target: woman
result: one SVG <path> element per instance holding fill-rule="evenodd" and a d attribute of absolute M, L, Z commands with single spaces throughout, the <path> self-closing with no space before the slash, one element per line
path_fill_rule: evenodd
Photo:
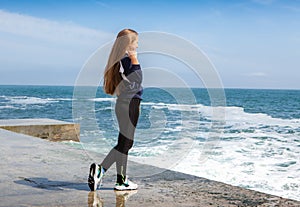
<path fill-rule="evenodd" d="M 104 75 L 104 91 L 108 94 L 112 95 L 117 94 L 117 99 L 115 108 L 116 116 L 118 121 L 119 127 L 118 143 L 108 154 L 100 165 L 93 163 L 90 167 L 88 182 L 91 191 L 95 191 L 99 185 L 105 172 L 110 168 L 112 164 L 116 162 L 117 175 L 117 179 L 115 187 L 115 190 L 134 190 L 138 188 L 138 185 L 128 180 L 126 174 L 127 166 L 128 152 L 133 145 L 134 132 L 138 121 L 140 103 L 143 90 L 141 85 L 142 81 L 142 73 L 137 56 L 136 49 L 138 46 L 138 33 L 131 29 L 125 29 L 119 32 L 113 46 L 107 63 Z"/>

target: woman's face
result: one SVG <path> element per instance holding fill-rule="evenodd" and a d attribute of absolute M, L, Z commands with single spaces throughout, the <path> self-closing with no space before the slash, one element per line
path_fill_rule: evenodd
<path fill-rule="evenodd" d="M 129 50 L 134 50 L 135 51 L 138 47 L 138 37 L 137 35 L 135 39 L 129 46 Z"/>

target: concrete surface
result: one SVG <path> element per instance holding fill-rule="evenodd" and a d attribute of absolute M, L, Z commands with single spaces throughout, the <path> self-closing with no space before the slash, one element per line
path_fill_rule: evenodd
<path fill-rule="evenodd" d="M 184 206 L 188 207 L 199 206 L 203 207 L 210 206 L 222 206 L 226 207 L 237 206 L 275 206 L 292 207 L 300 206 L 300 202 L 286 199 L 221 183 L 206 179 L 166 170 L 160 173 L 144 177 L 131 177 L 131 180 L 139 184 L 139 189 L 135 191 L 120 193 L 113 191 L 115 176 L 115 168 L 110 169 L 104 178 L 102 188 L 95 193 L 91 193 L 86 183 L 90 164 L 96 160 L 91 160 L 91 155 L 81 148 L 76 148 L 65 143 L 49 141 L 0 129 L 0 207 L 6 207 L 45 206 L 49 207 L 60 206 L 73 206 L 71 207 L 94 206 L 118 207 L 125 206 L 130 207 L 165 206 L 169 207 Z M 151 166 L 146 166 L 131 162 L 128 163 L 129 167 L 131 171 L 143 171 L 156 170 Z M 96 153 L 94 157 L 99 157 L 99 161 L 103 160 L 103 155 Z"/>

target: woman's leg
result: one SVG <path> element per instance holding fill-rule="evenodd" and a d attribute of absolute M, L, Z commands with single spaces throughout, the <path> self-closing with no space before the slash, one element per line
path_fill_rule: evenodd
<path fill-rule="evenodd" d="M 139 116 L 140 103 L 140 99 L 132 99 L 129 104 L 129 109 L 128 113 L 130 121 L 123 119 L 122 114 L 122 112 L 116 113 L 122 116 L 118 118 L 119 121 L 120 131 L 118 139 L 118 143 L 116 147 L 114 148 L 117 150 L 118 154 L 116 161 L 117 173 L 117 182 L 120 183 L 124 182 L 126 178 L 127 167 L 128 155 L 129 150 L 133 147 L 135 128 L 136 128 Z"/>
<path fill-rule="evenodd" d="M 118 120 L 119 128 L 118 144 L 112 149 L 102 162 L 101 166 L 106 169 L 106 170 L 110 168 L 113 163 L 116 162 L 117 172 L 118 176 L 117 177 L 117 182 L 121 183 L 121 178 L 124 182 L 125 179 L 127 168 L 128 152 L 133 145 L 133 143 L 135 128 L 137 124 L 139 116 L 140 99 L 130 99 L 126 100 L 117 100 L 116 107 L 116 115 Z"/>

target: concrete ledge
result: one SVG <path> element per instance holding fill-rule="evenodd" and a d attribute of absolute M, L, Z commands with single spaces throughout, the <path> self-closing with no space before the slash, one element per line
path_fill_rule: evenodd
<path fill-rule="evenodd" d="M 28 135 L 45 139 L 52 141 L 66 141 L 70 140 L 78 142 L 80 137 L 80 124 L 72 123 L 61 121 L 50 119 L 10 119 L 8 120 L 0 120 L 0 128 L 11 131 Z"/>
<path fill-rule="evenodd" d="M 18 206 L 35 207 L 39 206 L 56 207 L 65 207 L 100 206 L 159 207 L 194 207 L 198 206 L 205 207 L 277 207 L 300 207 L 300 202 L 241 188 L 210 180 L 167 170 L 163 172 L 143 177 L 136 177 L 132 176 L 129 178 L 139 185 L 139 190 L 133 195 L 126 192 L 122 195 L 116 194 L 113 190 L 115 179 L 115 165 L 106 173 L 103 181 L 103 185 L 101 189 L 94 193 L 90 193 L 87 183 L 87 176 L 89 171 L 89 167 L 92 162 L 100 162 L 105 156 L 92 152 L 87 152 L 82 148 L 71 146 L 75 143 L 48 142 L 49 141 L 5 130 L 0 128 L 0 165 L 2 170 L 0 170 L 0 207 L 13 207 Z M 143 165 L 129 161 L 129 168 L 131 172 L 142 171 L 148 172 L 156 167 Z M 96 157 L 95 161 L 92 157 Z"/>

